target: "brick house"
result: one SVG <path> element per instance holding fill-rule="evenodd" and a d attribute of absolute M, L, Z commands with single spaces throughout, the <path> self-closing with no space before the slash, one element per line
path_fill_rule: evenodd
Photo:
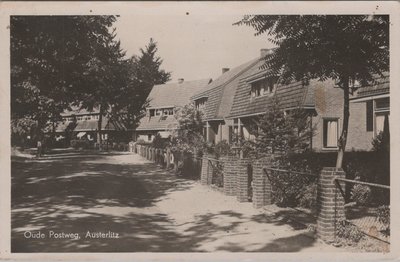
<path fill-rule="evenodd" d="M 257 118 L 267 111 L 273 97 L 277 97 L 283 110 L 288 111 L 297 108 L 302 108 L 309 112 L 312 124 L 316 127 L 315 134 L 310 140 L 310 147 L 316 152 L 334 151 L 338 150 L 337 141 L 341 132 L 343 113 L 343 92 L 332 79 L 324 81 L 312 80 L 305 84 L 298 82 L 282 85 L 276 83 L 278 78 L 268 75 L 268 69 L 260 68 L 264 63 L 262 58 L 268 50 L 262 49 L 260 57 L 236 68 L 227 72 L 208 86 L 207 90 L 200 92 L 193 97 L 197 107 L 205 112 L 206 135 L 207 141 L 216 143 L 224 139 L 232 143 L 232 138 L 238 135 L 248 139 L 254 139 L 252 132 L 257 125 Z M 371 86 L 362 87 L 351 97 L 349 130 L 347 146 L 347 150 L 370 150 L 372 146 L 372 140 L 383 128 L 384 119 L 389 117 L 389 78 L 388 74 L 383 77 L 377 77 Z"/>
<path fill-rule="evenodd" d="M 176 109 L 190 103 L 191 102 L 190 98 L 196 93 L 205 88 L 212 80 L 210 79 L 206 79 L 190 81 L 184 81 L 184 79 L 179 79 L 178 83 L 170 83 L 159 85 L 155 85 L 152 89 L 148 97 L 149 104 L 146 109 L 146 115 L 141 119 L 138 127 L 136 128 L 135 133 L 136 140 L 141 140 L 147 142 L 151 142 L 158 133 L 163 138 L 169 137 L 170 131 L 176 128 L 178 123 L 174 115 Z"/>
<path fill-rule="evenodd" d="M 73 108 L 73 110 L 61 113 L 62 120 L 56 124 L 55 131 L 56 134 L 55 138 L 57 142 L 62 140 L 70 136 L 68 139 L 72 140 L 77 139 L 86 139 L 93 142 L 97 141 L 99 114 L 99 110 L 95 109 L 91 111 L 84 109 Z M 102 119 L 101 135 L 103 141 L 126 141 L 130 133 L 120 119 L 112 118 L 108 116 L 103 116 Z M 70 132 L 69 136 L 66 132 Z"/>
<path fill-rule="evenodd" d="M 207 142 L 215 144 L 223 140 L 231 141 L 233 119 L 227 119 L 232 105 L 235 92 L 241 75 L 248 70 L 258 62 L 258 58 L 257 58 L 231 69 L 227 68 L 223 68 L 220 76 L 212 82 L 203 90 L 193 96 L 192 99 L 195 103 L 197 109 L 203 111 L 204 128 L 204 132 L 203 132 Z"/>

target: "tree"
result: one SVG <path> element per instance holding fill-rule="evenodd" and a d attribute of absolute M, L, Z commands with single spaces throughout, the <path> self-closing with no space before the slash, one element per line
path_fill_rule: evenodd
<path fill-rule="evenodd" d="M 278 99 L 274 98 L 266 114 L 259 118 L 257 128 L 250 131 L 256 135 L 255 140 L 246 140 L 242 142 L 246 155 L 255 155 L 256 157 L 277 153 L 283 155 L 283 159 L 293 153 L 302 153 L 306 151 L 310 148 L 310 140 L 314 134 L 315 128 L 311 124 L 309 115 L 304 109 L 294 109 L 286 113 L 282 109 Z"/>
<path fill-rule="evenodd" d="M 115 40 L 115 28 L 109 34 L 102 35 L 99 42 L 101 43 L 95 51 L 92 58 L 88 62 L 85 67 L 83 73 L 85 77 L 85 87 L 80 94 L 79 104 L 80 108 L 84 108 L 91 111 L 95 108 L 99 110 L 99 117 L 97 131 L 97 141 L 101 150 L 102 138 L 101 134 L 102 128 L 103 116 L 115 117 L 117 115 L 116 108 L 119 102 L 120 94 L 130 83 L 131 78 L 128 73 L 130 64 L 125 57 L 125 53 L 120 46 L 120 42 Z"/>
<path fill-rule="evenodd" d="M 93 90 L 98 83 L 92 79 L 106 79 L 102 70 L 96 70 L 97 60 L 107 62 L 113 52 L 108 49 L 115 49 L 115 46 L 109 46 L 111 34 L 109 30 L 116 18 L 112 16 L 13 16 L 10 18 L 11 38 L 11 120 L 27 118 L 37 122 L 37 136 L 40 140 L 47 125 L 60 119 L 60 113 L 67 109 L 73 104 L 78 105 L 88 97 L 88 90 Z"/>
<path fill-rule="evenodd" d="M 280 75 L 282 83 L 297 80 L 307 81 L 311 79 L 317 79 L 324 81 L 329 78 L 335 80 L 343 91 L 344 100 L 343 115 L 343 128 L 338 143 L 339 150 L 337 158 L 336 167 L 341 168 L 347 140 L 349 117 L 349 97 L 358 87 L 353 84 L 357 81 L 364 85 L 370 81 L 377 75 L 383 76 L 384 72 L 389 70 L 389 15 L 248 15 L 235 24 L 251 26 L 256 30 L 256 35 L 267 34 L 270 41 L 278 47 L 273 52 L 265 57 L 264 68 L 268 68 L 272 75 Z"/>
<path fill-rule="evenodd" d="M 175 116 L 178 121 L 178 127 L 172 131 L 172 140 L 171 144 L 173 150 L 177 151 L 190 152 L 192 153 L 197 150 L 201 151 L 204 147 L 205 143 L 203 135 L 203 129 L 202 112 L 196 109 L 195 104 L 191 103 L 180 108 L 176 111 Z"/>
<path fill-rule="evenodd" d="M 144 110 L 148 104 L 147 98 L 154 85 L 163 84 L 170 80 L 171 73 L 161 69 L 161 66 L 163 61 L 157 54 L 158 49 L 157 44 L 152 38 L 144 49 L 140 48 L 140 55 L 134 55 L 125 62 L 129 65 L 123 74 L 129 76 L 129 83 L 122 89 L 118 98 L 118 109 L 126 112 L 127 114 L 125 121 L 126 126 L 130 129 L 134 129 L 144 113 Z"/>

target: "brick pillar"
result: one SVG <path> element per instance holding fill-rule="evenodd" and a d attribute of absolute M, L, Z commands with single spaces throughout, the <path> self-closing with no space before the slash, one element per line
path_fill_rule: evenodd
<path fill-rule="evenodd" d="M 344 178 L 345 174 L 343 170 L 334 168 L 325 167 L 321 172 L 318 183 L 317 200 L 317 210 L 318 214 L 317 219 L 317 236 L 327 243 L 332 243 L 335 239 L 336 222 L 340 219 L 344 218 L 344 199 L 340 189 L 335 181 L 335 178 Z M 345 188 L 343 183 L 339 183 L 341 184 L 341 188 L 344 192 Z"/>
<path fill-rule="evenodd" d="M 225 156 L 220 158 L 220 159 L 223 163 L 224 186 L 223 190 L 225 194 L 231 196 L 235 196 L 236 186 L 236 178 L 235 163 L 238 159 L 234 157 L 231 157 Z"/>
<path fill-rule="evenodd" d="M 209 162 L 207 154 L 204 154 L 202 159 L 201 174 L 201 184 L 206 185 L 212 184 L 211 183 L 211 179 L 208 178 L 211 177 L 211 167 L 209 167 Z"/>
<path fill-rule="evenodd" d="M 247 159 L 237 159 L 237 160 L 233 162 L 233 169 L 236 174 L 236 192 L 237 200 L 240 202 L 248 202 L 249 192 L 249 187 L 248 182 L 249 184 L 248 170 L 248 166 L 249 160 Z"/>
<path fill-rule="evenodd" d="M 271 165 L 271 158 L 267 158 L 259 159 L 253 162 L 253 205 L 256 208 L 260 208 L 266 205 L 272 204 L 271 196 L 272 192 L 271 184 L 268 178 L 263 169 L 263 168 Z"/>

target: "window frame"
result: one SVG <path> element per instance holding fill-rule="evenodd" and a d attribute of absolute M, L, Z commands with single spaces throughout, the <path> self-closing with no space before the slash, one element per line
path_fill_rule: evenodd
<path fill-rule="evenodd" d="M 339 145 L 338 144 L 338 140 L 340 136 L 340 118 L 338 117 L 323 117 L 322 120 L 322 148 L 325 150 L 337 150 Z M 328 146 L 328 136 L 327 123 L 331 121 L 336 121 L 337 125 L 337 137 L 336 146 Z"/>
<path fill-rule="evenodd" d="M 250 94 L 251 99 L 253 99 L 265 96 L 271 96 L 276 92 L 277 84 L 277 78 L 271 77 L 267 77 L 269 78 L 263 78 L 259 80 L 252 82 L 250 82 L 251 87 Z"/>

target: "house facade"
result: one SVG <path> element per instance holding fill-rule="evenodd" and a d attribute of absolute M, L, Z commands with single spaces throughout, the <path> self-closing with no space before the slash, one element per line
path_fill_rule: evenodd
<path fill-rule="evenodd" d="M 241 137 L 248 139 L 255 139 L 255 133 L 251 131 L 257 129 L 258 118 L 267 112 L 274 99 L 278 99 L 279 103 L 283 110 L 288 111 L 299 108 L 306 110 L 309 114 L 311 124 L 315 129 L 314 136 L 310 137 L 310 149 L 319 152 L 338 151 L 338 139 L 341 133 L 343 124 L 343 92 L 333 80 L 320 81 L 312 80 L 307 83 L 295 82 L 288 84 L 277 84 L 278 78 L 269 74 L 269 70 L 262 67 L 265 55 L 273 50 L 262 49 L 260 57 L 231 70 L 224 70 L 222 75 L 200 92 L 192 97 L 198 109 L 204 111 L 204 134 L 207 141 L 211 143 L 216 143 L 225 140 L 232 144 L 236 142 L 234 138 Z M 375 81 L 369 86 L 360 87 L 356 93 L 351 96 L 349 132 L 346 150 L 351 151 L 367 151 L 372 149 L 372 140 L 383 130 L 385 119 L 389 120 L 390 115 L 389 86 L 389 74 L 375 78 Z"/>
<path fill-rule="evenodd" d="M 223 140 L 229 141 L 232 140 L 232 132 L 233 120 L 227 118 L 230 112 L 235 92 L 241 75 L 248 70 L 258 62 L 258 58 L 231 69 L 225 68 L 222 69 L 222 74 L 205 88 L 206 89 L 196 94 L 192 97 L 197 109 L 203 111 L 204 129 L 203 133 L 207 142 L 215 144 Z"/>
<path fill-rule="evenodd" d="M 152 89 L 148 97 L 149 104 L 146 110 L 146 115 L 141 119 L 139 124 L 135 131 L 135 135 L 136 141 L 152 142 L 156 135 L 159 135 L 163 138 L 168 138 L 170 135 L 172 130 L 177 128 L 178 123 L 175 115 L 176 109 L 177 109 L 191 102 L 190 98 L 196 93 L 205 88 L 211 81 L 211 79 L 206 79 L 191 81 L 184 81 L 184 79 L 179 79 L 178 83 L 170 83 L 159 85 L 155 85 Z"/>

